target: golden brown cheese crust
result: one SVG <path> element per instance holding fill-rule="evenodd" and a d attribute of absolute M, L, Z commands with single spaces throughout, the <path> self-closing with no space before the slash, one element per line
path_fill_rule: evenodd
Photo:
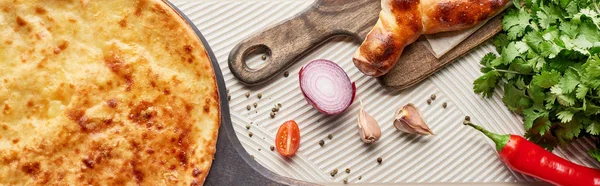
<path fill-rule="evenodd" d="M 507 0 L 382 0 L 382 10 L 380 14 L 380 19 L 353 56 L 353 61 L 356 67 L 366 75 L 378 77 L 388 73 L 398 61 L 405 47 L 414 42 L 423 34 L 432 34 L 442 32 L 459 30 L 472 27 L 498 13 L 509 1 Z"/>
<path fill-rule="evenodd" d="M 72 0 L 68 1 L 44 0 L 0 0 L 0 185 L 201 185 L 208 173 L 215 151 L 220 115 L 217 89 L 213 69 L 204 47 L 191 28 L 175 11 L 159 0 L 127 0 L 105 1 Z"/>

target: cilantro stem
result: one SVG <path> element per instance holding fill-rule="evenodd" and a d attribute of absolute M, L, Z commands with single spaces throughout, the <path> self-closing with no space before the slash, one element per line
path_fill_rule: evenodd
<path fill-rule="evenodd" d="M 499 69 L 491 67 L 494 70 L 498 72 L 509 73 L 513 74 L 526 75 L 533 75 L 535 74 L 529 73 L 523 73 L 515 71 L 503 69 Z M 480 65 L 481 68 L 486 68 L 489 66 Z"/>
<path fill-rule="evenodd" d="M 515 71 L 510 70 L 498 69 L 493 69 L 499 72 L 508 73 L 514 74 L 525 75 L 532 75 L 534 74 L 527 73 L 523 73 Z"/>

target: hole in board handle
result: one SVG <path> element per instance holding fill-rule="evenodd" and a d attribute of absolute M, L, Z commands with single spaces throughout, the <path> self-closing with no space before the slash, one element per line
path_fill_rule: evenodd
<path fill-rule="evenodd" d="M 262 68 L 266 66 L 269 62 L 271 58 L 271 52 L 270 48 L 265 45 L 256 45 L 247 49 L 244 55 L 243 60 L 248 68 L 252 70 L 257 70 Z"/>

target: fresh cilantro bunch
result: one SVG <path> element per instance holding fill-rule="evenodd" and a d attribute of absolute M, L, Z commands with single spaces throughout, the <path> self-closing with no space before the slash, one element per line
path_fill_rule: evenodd
<path fill-rule="evenodd" d="M 490 53 L 483 57 L 481 62 L 483 75 L 474 82 L 474 91 L 482 96 L 491 97 L 496 86 L 500 84 L 504 86 L 503 102 L 507 105 L 509 109 L 523 115 L 526 135 L 530 140 L 537 143 L 550 150 L 559 144 L 565 144 L 579 137 L 593 137 L 599 142 L 600 132 L 600 12 L 598 0 L 515 0 L 513 8 L 508 9 L 502 20 L 503 32 L 495 37 L 493 41 L 499 54 Z M 590 151 L 591 155 L 600 161 L 600 151 L 595 149 Z"/>

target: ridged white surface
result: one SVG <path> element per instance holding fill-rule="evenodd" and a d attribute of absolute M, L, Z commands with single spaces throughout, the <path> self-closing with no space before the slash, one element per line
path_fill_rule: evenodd
<path fill-rule="evenodd" d="M 229 52 L 239 42 L 253 33 L 294 15 L 310 5 L 313 1 L 269 0 L 229 1 L 204 0 L 192 2 L 174 2 L 192 20 L 207 39 L 218 60 L 231 96 L 230 106 L 234 128 L 244 147 L 262 165 L 276 173 L 297 179 L 320 183 L 340 183 L 347 177 L 350 183 L 494 183 L 535 181 L 531 178 L 511 171 L 499 160 L 491 142 L 478 132 L 461 124 L 466 115 L 471 116 L 473 122 L 499 133 L 523 133 L 521 118 L 507 109 L 501 101 L 502 90 L 497 90 L 492 99 L 485 99 L 473 93 L 472 82 L 480 75 L 478 62 L 484 54 L 494 50 L 490 43 L 486 43 L 411 89 L 400 92 L 386 90 L 373 78 L 362 75 L 352 64 L 351 55 L 358 45 L 347 38 L 337 38 L 318 48 L 289 69 L 290 77 L 284 78 L 282 74 L 264 86 L 247 87 L 239 83 L 229 70 L 227 62 Z M 382 138 L 373 145 L 364 145 L 359 138 L 356 122 L 359 105 L 356 101 L 347 111 L 337 116 L 323 116 L 306 103 L 298 87 L 298 72 L 301 66 L 311 60 L 323 58 L 337 62 L 357 84 L 357 98 L 364 102 L 364 107 L 382 126 Z M 415 103 L 436 135 L 423 137 L 399 133 L 391 124 L 395 110 L 408 103 Z M 287 160 L 269 149 L 280 124 L 292 118 L 299 124 L 301 131 L 301 146 L 295 158 Z M 592 145 L 590 141 L 582 140 L 572 145 L 554 150 L 556 154 L 587 166 L 600 167 L 598 163 L 585 153 Z M 270 109 L 277 103 L 283 104 L 274 120 L 269 117 Z M 430 106 L 425 102 L 431 94 L 436 94 L 437 98 Z M 257 102 L 258 107 L 247 111 L 246 106 Z M 329 176 L 329 172 L 337 168 L 339 173 L 334 177 Z M 375 160 L 380 156 L 384 162 L 379 165 Z M 445 110 L 441 106 L 444 101 L 449 105 Z M 318 145 L 319 140 L 326 141 L 323 147 Z M 347 168 L 352 169 L 350 174 L 343 172 Z M 332 140 L 327 139 L 328 134 L 334 135 Z M 262 99 L 257 98 L 257 93 L 262 93 Z M 250 99 L 244 96 L 250 91 Z M 245 129 L 249 123 L 252 129 Z M 249 131 L 254 135 L 249 138 Z"/>

